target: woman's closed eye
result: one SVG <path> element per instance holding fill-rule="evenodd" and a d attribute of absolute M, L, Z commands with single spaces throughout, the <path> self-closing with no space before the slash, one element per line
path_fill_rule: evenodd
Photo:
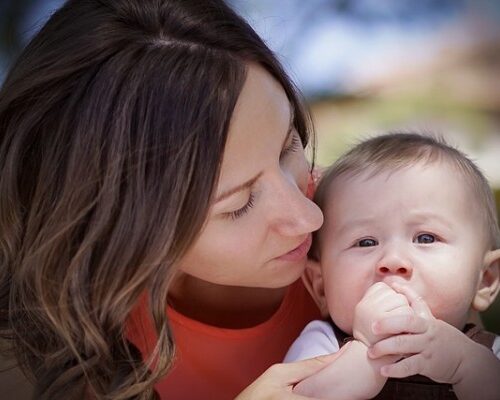
<path fill-rule="evenodd" d="M 236 210 L 230 212 L 224 213 L 224 217 L 225 216 L 232 219 L 233 220 L 235 220 L 241 217 L 247 213 L 254 205 L 255 199 L 255 194 L 252 192 L 250 192 L 248 200 L 246 204 L 242 207 Z"/>
<path fill-rule="evenodd" d="M 284 159 L 288 155 L 297 151 L 302 148 L 302 142 L 298 133 L 295 129 L 289 134 L 289 137 L 279 156 L 280 161 Z M 223 216 L 235 220 L 243 216 L 248 213 L 251 208 L 255 205 L 255 193 L 251 191 L 248 200 L 244 206 L 236 210 L 224 213 Z"/>

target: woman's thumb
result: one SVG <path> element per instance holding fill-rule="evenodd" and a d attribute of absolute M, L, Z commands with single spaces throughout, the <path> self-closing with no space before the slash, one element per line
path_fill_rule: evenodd
<path fill-rule="evenodd" d="M 338 355 L 337 353 L 333 353 L 304 360 L 285 364 L 281 364 L 279 372 L 283 374 L 282 378 L 289 384 L 293 385 L 318 372 L 331 363 Z"/>

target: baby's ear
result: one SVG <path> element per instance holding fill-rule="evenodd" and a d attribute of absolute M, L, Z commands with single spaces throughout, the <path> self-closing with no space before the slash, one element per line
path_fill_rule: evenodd
<path fill-rule="evenodd" d="M 319 308 L 322 316 L 326 317 L 329 315 L 325 293 L 320 262 L 312 259 L 308 259 L 304 273 L 303 278 L 304 284 Z"/>
<path fill-rule="evenodd" d="M 486 310 L 494 301 L 500 289 L 500 249 L 489 251 L 485 255 L 477 292 L 473 300 L 472 307 L 474 310 L 482 312 Z"/>

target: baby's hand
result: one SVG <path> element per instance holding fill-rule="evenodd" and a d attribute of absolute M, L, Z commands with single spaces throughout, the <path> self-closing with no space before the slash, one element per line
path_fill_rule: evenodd
<path fill-rule="evenodd" d="M 414 313 L 405 295 L 397 292 L 392 288 L 383 282 L 377 282 L 368 289 L 364 296 L 355 308 L 353 324 L 353 334 L 354 338 L 363 342 L 368 346 L 370 346 L 383 339 L 391 335 L 382 333 L 376 334 L 373 330 L 373 326 L 374 322 L 386 319 L 393 316 L 413 315 Z"/>
<path fill-rule="evenodd" d="M 435 318 L 424 300 L 409 287 L 395 284 L 394 288 L 408 299 L 414 312 L 414 316 L 393 316 L 381 319 L 374 324 L 375 333 L 388 337 L 371 346 L 368 353 L 371 358 L 377 358 L 388 355 L 400 355 L 405 357 L 398 362 L 381 367 L 381 374 L 387 377 L 401 378 L 417 374 L 423 375 L 437 382 L 455 384 L 460 380 L 460 366 L 464 358 L 463 350 L 468 347 L 467 343 L 469 339 L 461 332 L 453 326 Z"/>

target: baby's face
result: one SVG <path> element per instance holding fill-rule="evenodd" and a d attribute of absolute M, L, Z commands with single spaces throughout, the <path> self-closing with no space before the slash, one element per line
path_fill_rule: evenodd
<path fill-rule="evenodd" d="M 435 317 L 443 320 L 459 328 L 465 323 L 479 283 L 480 272 L 486 250 L 486 235 L 482 226 L 479 212 L 458 173 L 442 163 L 434 163 L 427 165 L 417 165 L 390 173 L 384 171 L 370 178 L 369 172 L 353 177 L 341 177 L 335 181 L 329 191 L 325 215 L 325 223 L 321 236 L 321 263 L 328 307 L 332 318 L 342 330 L 351 333 L 354 308 L 369 287 L 376 282 L 383 281 L 387 283 L 395 281 L 411 286 L 429 305 Z"/>

